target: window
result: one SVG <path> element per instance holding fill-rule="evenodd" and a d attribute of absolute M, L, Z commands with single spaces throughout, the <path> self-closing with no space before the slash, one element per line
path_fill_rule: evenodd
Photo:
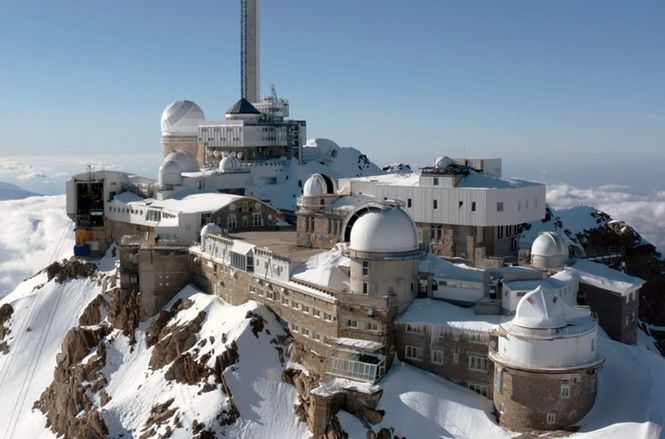
<path fill-rule="evenodd" d="M 595 351 L 595 338 L 592 338 L 591 341 L 591 350 L 592 352 Z"/>
<path fill-rule="evenodd" d="M 413 199 L 409 198 L 407 200 L 407 208 L 411 208 L 412 206 L 412 200 Z"/>
<path fill-rule="evenodd" d="M 463 201 L 459 201 L 458 204 L 458 210 L 462 211 L 463 209 Z"/>
<path fill-rule="evenodd" d="M 282 297 L 282 304 L 286 306 L 290 305 L 289 304 L 289 299 L 285 297 Z"/>
<path fill-rule="evenodd" d="M 362 285 L 363 285 L 363 294 L 367 295 L 368 293 L 368 285 L 365 281 Z"/>
<path fill-rule="evenodd" d="M 366 329 L 370 331 L 378 331 L 378 324 L 374 322 L 367 322 L 366 325 Z"/>
<path fill-rule="evenodd" d="M 406 326 L 406 333 L 420 335 L 423 333 L 423 328 L 420 326 L 408 324 Z"/>
<path fill-rule="evenodd" d="M 274 300 L 276 299 L 276 295 L 275 292 L 271 291 L 267 291 L 266 293 L 266 297 L 270 300 Z"/>
<path fill-rule="evenodd" d="M 438 209 L 438 200 L 433 200 L 433 209 Z"/>
<path fill-rule="evenodd" d="M 468 335 L 468 341 L 472 343 L 485 344 L 487 341 L 487 335 L 482 333 L 473 332 Z"/>
<path fill-rule="evenodd" d="M 319 318 L 321 317 L 321 312 L 320 310 L 316 308 L 312 308 L 312 315 Z"/>
<path fill-rule="evenodd" d="M 433 185 L 435 186 L 439 185 L 439 179 L 438 177 L 434 177 L 433 180 Z"/>
<path fill-rule="evenodd" d="M 355 320 L 348 319 L 346 322 L 346 326 L 350 328 L 357 328 L 357 321 Z"/>
<path fill-rule="evenodd" d="M 312 334 L 312 338 L 315 340 L 320 341 L 320 334 L 313 332 Z"/>
<path fill-rule="evenodd" d="M 303 304 L 302 306 L 301 304 L 301 309 L 303 313 L 309 313 L 310 309 L 309 306 Z"/>
<path fill-rule="evenodd" d="M 252 220 L 254 228 L 255 227 L 260 227 L 264 225 L 264 222 L 262 213 L 258 212 L 254 212 L 252 215 Z"/>
<path fill-rule="evenodd" d="M 367 276 L 369 273 L 369 262 L 365 260 L 365 261 L 362 262 L 362 274 L 363 276 Z"/>
<path fill-rule="evenodd" d="M 226 227 L 232 229 L 237 227 L 237 218 L 235 214 L 228 214 L 227 216 Z"/>
<path fill-rule="evenodd" d="M 324 317 L 324 320 L 329 321 L 333 320 L 332 319 L 332 315 L 326 312 L 323 313 Z"/>
<path fill-rule="evenodd" d="M 503 226 L 497 226 L 497 238 L 499 239 L 503 238 Z"/>
<path fill-rule="evenodd" d="M 521 200 L 518 200 L 518 210 L 521 210 Z"/>
<path fill-rule="evenodd" d="M 547 424 L 554 424 L 556 421 L 556 414 L 554 413 L 547 413 L 546 418 Z"/>
<path fill-rule="evenodd" d="M 437 364 L 439 365 L 443 364 L 444 359 L 442 350 L 432 350 L 431 353 L 431 361 L 433 364 Z"/>
<path fill-rule="evenodd" d="M 299 328 L 297 324 L 290 323 L 289 325 L 293 333 L 294 332 L 298 332 L 299 330 Z"/>
<path fill-rule="evenodd" d="M 310 333 L 309 329 L 308 329 L 304 327 L 303 326 L 301 332 L 303 336 L 309 337 Z"/>
<path fill-rule="evenodd" d="M 561 399 L 569 399 L 570 397 L 571 390 L 570 385 L 570 383 L 568 379 L 561 379 L 560 396 Z"/>
<path fill-rule="evenodd" d="M 459 353 L 455 352 L 453 354 L 453 362 L 454 364 L 458 364 L 459 362 Z"/>
<path fill-rule="evenodd" d="M 483 396 L 487 397 L 488 395 L 488 388 L 486 385 L 475 383 L 470 383 L 467 385 L 469 389 Z"/>
<path fill-rule="evenodd" d="M 486 357 L 470 356 L 468 358 L 468 366 L 469 370 L 473 371 L 482 372 L 487 372 L 487 365 L 488 361 Z"/>
<path fill-rule="evenodd" d="M 475 212 L 476 210 L 476 203 L 474 200 L 471 204 L 471 210 Z"/>
<path fill-rule="evenodd" d="M 405 348 L 405 358 L 413 360 L 422 361 L 423 354 L 423 350 L 422 347 L 413 346 L 411 345 L 406 345 Z"/>
<path fill-rule="evenodd" d="M 299 308 L 299 304 L 296 301 L 292 300 L 291 301 L 291 305 L 293 309 L 297 309 Z"/>
<path fill-rule="evenodd" d="M 504 210 L 504 203 L 502 202 L 497 202 L 497 204 L 496 208 L 497 212 L 503 212 Z"/>

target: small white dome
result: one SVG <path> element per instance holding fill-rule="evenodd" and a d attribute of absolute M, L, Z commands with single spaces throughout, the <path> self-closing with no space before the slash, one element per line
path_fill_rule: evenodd
<path fill-rule="evenodd" d="M 211 223 L 209 223 L 204 226 L 203 227 L 200 233 L 201 238 L 203 241 L 204 236 L 207 235 L 220 235 L 222 234 L 222 230 L 217 224 Z"/>
<path fill-rule="evenodd" d="M 325 177 L 320 174 L 312 174 L 306 181 L 303 187 L 303 195 L 306 197 L 313 197 L 325 195 L 334 192 L 334 187 L 332 190 L 328 190 L 328 184 Z M 329 179 L 331 186 L 333 181 Z"/>
<path fill-rule="evenodd" d="M 205 122 L 205 116 L 201 108 L 194 102 L 186 100 L 180 100 L 172 103 L 166 107 L 162 114 L 161 121 L 161 130 L 163 135 L 198 135 L 198 128 L 201 123 Z"/>
<path fill-rule="evenodd" d="M 447 168 L 455 162 L 448 156 L 444 156 L 442 157 L 438 157 L 435 161 L 435 167 L 440 170 L 443 170 Z"/>
<path fill-rule="evenodd" d="M 237 157 L 233 156 L 226 156 L 219 162 L 219 172 L 231 172 L 239 170 L 241 168 L 241 164 Z"/>
<path fill-rule="evenodd" d="M 170 185 L 178 185 L 182 183 L 181 169 L 179 165 L 176 161 L 170 160 L 165 160 L 159 169 L 159 186 Z"/>
<path fill-rule="evenodd" d="M 534 241 L 531 248 L 531 254 L 539 256 L 568 256 L 569 254 L 568 246 L 565 240 L 558 234 L 554 232 L 542 232 Z"/>
<path fill-rule="evenodd" d="M 398 207 L 390 207 L 380 211 L 371 211 L 362 215 L 353 225 L 351 231 L 349 248 L 352 250 L 368 252 L 401 252 L 418 250 L 418 234 L 415 224 L 406 212 Z"/>
<path fill-rule="evenodd" d="M 566 310 L 563 300 L 543 289 L 540 286 L 524 296 L 517 305 L 515 317 L 513 318 L 512 323 L 518 326 L 530 329 L 551 329 L 564 327 L 567 325 Z"/>
<path fill-rule="evenodd" d="M 200 170 L 198 163 L 196 159 L 190 152 L 183 150 L 176 150 L 167 155 L 164 162 L 171 161 L 175 161 L 180 166 L 181 172 L 195 172 Z"/>

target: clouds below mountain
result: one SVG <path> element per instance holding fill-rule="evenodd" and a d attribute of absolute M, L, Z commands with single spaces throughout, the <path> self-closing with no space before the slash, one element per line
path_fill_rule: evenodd
<path fill-rule="evenodd" d="M 548 186 L 547 197 L 549 204 L 556 208 L 566 208 L 584 204 L 592 206 L 607 213 L 614 219 L 624 221 L 637 230 L 644 238 L 652 243 L 660 250 L 665 250 L 665 191 L 640 193 L 630 187 L 618 185 L 606 185 L 589 188 L 581 188 L 564 184 Z"/>
<path fill-rule="evenodd" d="M 46 266 L 51 262 L 71 252 L 74 241 L 72 223 L 65 213 L 65 195 L 58 196 L 40 196 L 27 198 L 20 200 L 0 201 L 0 267 L 0 298 L 8 293 L 20 281 Z"/>

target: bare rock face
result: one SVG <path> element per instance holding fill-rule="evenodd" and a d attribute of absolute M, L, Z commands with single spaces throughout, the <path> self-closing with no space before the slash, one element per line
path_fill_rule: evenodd
<path fill-rule="evenodd" d="M 171 406 L 174 401 L 173 397 L 164 403 L 156 404 L 152 407 L 151 412 L 142 429 L 143 433 L 141 434 L 140 439 L 146 439 L 157 435 L 156 430 L 163 424 L 171 422 L 171 418 L 177 413 L 177 408 Z M 170 428 L 171 427 L 167 426 L 167 437 L 169 436 Z"/>
<path fill-rule="evenodd" d="M 180 355 L 194 346 L 197 341 L 197 334 L 200 330 L 207 314 L 203 311 L 200 311 L 197 317 L 182 325 L 168 326 L 162 329 L 152 352 L 149 364 L 152 370 L 159 369 L 175 360 Z"/>
<path fill-rule="evenodd" d="M 0 306 L 0 353 L 7 354 L 9 351 L 8 343 L 5 339 L 10 333 L 9 327 L 5 325 L 10 319 L 14 311 L 13 307 L 7 303 Z"/>
<path fill-rule="evenodd" d="M 102 438 L 108 436 L 108 430 L 101 415 L 86 392 L 95 392 L 105 385 L 106 381 L 101 371 L 106 362 L 106 346 L 103 342 L 104 337 L 112 331 L 108 325 L 103 325 L 95 328 L 72 328 L 67 334 L 62 344 L 61 351 L 57 356 L 53 382 L 46 388 L 35 405 L 47 418 L 49 426 L 55 433 L 74 438 Z M 82 362 L 95 348 L 95 355 Z"/>
<path fill-rule="evenodd" d="M 99 294 L 98 296 L 89 303 L 83 312 L 79 320 L 79 326 L 88 326 L 97 325 L 101 323 L 104 313 L 108 306 L 108 302 L 106 300 L 103 295 Z"/>
<path fill-rule="evenodd" d="M 55 261 L 46 268 L 47 277 L 48 281 L 55 279 L 57 283 L 62 283 L 67 280 L 82 277 L 91 277 L 96 273 L 98 269 L 96 265 L 92 263 L 73 258 L 61 262 L 63 263 Z"/>
<path fill-rule="evenodd" d="M 135 341 L 135 337 L 134 333 L 139 323 L 139 307 L 138 298 L 135 293 L 120 289 L 116 289 L 111 292 L 111 300 L 109 306 L 109 313 L 108 318 L 111 324 L 115 327 L 122 330 L 123 334 L 129 338 L 132 345 Z"/>
<path fill-rule="evenodd" d="M 246 318 L 250 319 L 250 325 L 252 329 L 252 332 L 257 339 L 260 333 L 263 332 L 266 323 L 262 316 L 251 311 L 247 311 Z"/>

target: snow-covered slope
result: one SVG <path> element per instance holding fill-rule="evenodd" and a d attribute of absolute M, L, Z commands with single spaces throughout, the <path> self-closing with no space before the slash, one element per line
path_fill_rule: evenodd
<path fill-rule="evenodd" d="M 65 195 L 57 196 L 43 196 L 31 197 L 20 200 L 0 201 L 0 270 L 0 298 L 13 289 L 20 281 L 38 271 L 54 261 L 69 254 L 74 243 L 74 237 L 70 220 L 65 214 Z"/>

